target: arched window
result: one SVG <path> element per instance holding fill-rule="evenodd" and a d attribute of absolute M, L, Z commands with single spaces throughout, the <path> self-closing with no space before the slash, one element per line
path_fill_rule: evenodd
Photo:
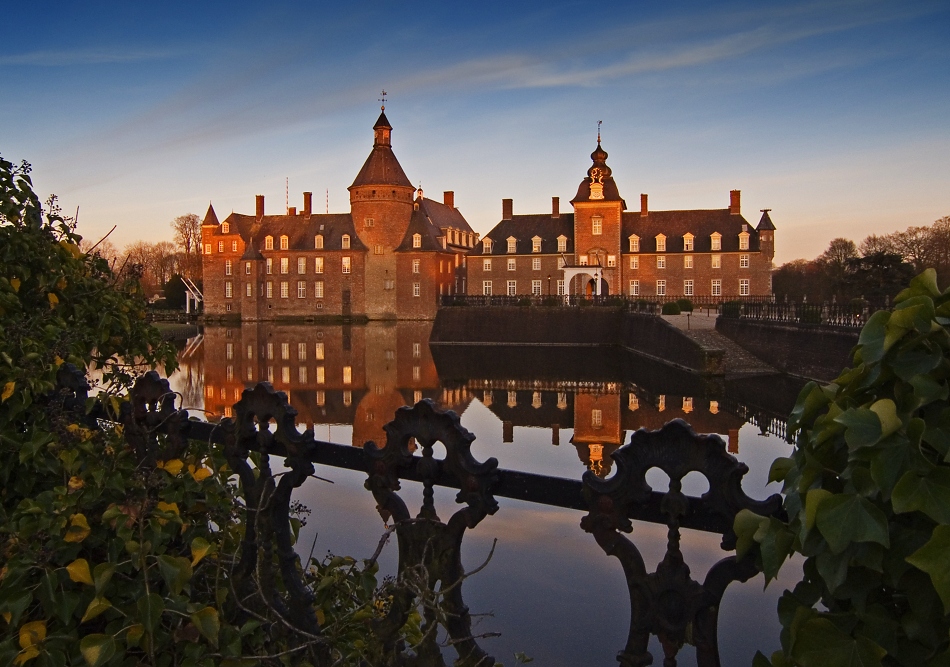
<path fill-rule="evenodd" d="M 289 241 L 288 236 L 284 235 L 283 234 L 280 238 L 280 248 L 281 250 L 285 250 L 289 248 Z"/>
<path fill-rule="evenodd" d="M 683 236 L 684 247 L 684 251 L 691 252 L 694 250 L 694 236 L 690 233 L 688 233 Z"/>
<path fill-rule="evenodd" d="M 265 242 L 264 246 L 266 250 L 273 250 L 274 248 L 273 237 L 271 236 L 266 236 L 265 238 Z"/>
<path fill-rule="evenodd" d="M 507 253 L 516 253 L 516 245 L 517 241 L 515 237 L 508 237 L 507 242 Z"/>
<path fill-rule="evenodd" d="M 714 233 L 710 235 L 711 243 L 711 249 L 716 251 L 721 250 L 721 236 L 718 232 L 714 232 Z"/>
<path fill-rule="evenodd" d="M 482 240 L 483 246 L 483 252 L 489 255 L 492 251 L 492 241 L 489 237 Z"/>
<path fill-rule="evenodd" d="M 341 238 L 341 245 L 342 249 L 350 249 L 350 236 L 346 234 L 344 234 Z"/>
<path fill-rule="evenodd" d="M 656 236 L 656 252 L 666 252 L 666 238 L 664 234 L 660 234 Z"/>
<path fill-rule="evenodd" d="M 323 235 L 317 234 L 314 238 L 314 245 L 315 249 L 323 249 L 324 245 L 324 240 Z"/>
<path fill-rule="evenodd" d="M 640 238 L 636 235 L 632 235 L 628 237 L 629 243 L 629 252 L 640 252 Z"/>

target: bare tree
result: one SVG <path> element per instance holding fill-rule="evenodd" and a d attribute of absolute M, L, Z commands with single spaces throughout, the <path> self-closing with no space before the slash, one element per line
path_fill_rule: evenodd
<path fill-rule="evenodd" d="M 175 241 L 181 253 L 180 264 L 180 270 L 187 277 L 193 280 L 201 280 L 201 220 L 196 214 L 191 213 L 176 217 L 171 224 L 175 234 Z"/>
<path fill-rule="evenodd" d="M 907 262 L 913 264 L 915 270 L 919 272 L 926 268 L 930 230 L 929 227 L 909 227 L 903 232 L 896 232 L 890 235 L 893 239 L 894 247 L 893 251 L 900 255 Z"/>
<path fill-rule="evenodd" d="M 179 256 L 175 244 L 167 241 L 155 243 L 152 248 L 153 260 L 153 271 L 156 279 L 160 285 L 164 285 L 172 276 L 177 271 Z"/>
<path fill-rule="evenodd" d="M 858 249 L 859 253 L 863 256 L 867 256 L 881 252 L 892 253 L 897 253 L 891 234 L 885 235 L 880 235 L 872 234 L 867 237 L 859 244 Z"/>

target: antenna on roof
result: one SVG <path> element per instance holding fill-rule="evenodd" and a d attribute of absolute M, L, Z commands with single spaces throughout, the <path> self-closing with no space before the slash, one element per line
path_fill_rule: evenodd
<path fill-rule="evenodd" d="M 385 111 L 385 106 L 387 94 L 387 92 L 383 89 L 381 92 L 381 97 L 377 100 L 382 103 L 381 106 L 381 111 Z"/>
<path fill-rule="evenodd" d="M 329 211 L 329 192 L 327 188 L 326 193 L 326 212 L 328 215 Z"/>
<path fill-rule="evenodd" d="M 601 142 L 601 126 L 603 121 L 599 120 L 597 124 L 597 140 L 598 146 Z"/>

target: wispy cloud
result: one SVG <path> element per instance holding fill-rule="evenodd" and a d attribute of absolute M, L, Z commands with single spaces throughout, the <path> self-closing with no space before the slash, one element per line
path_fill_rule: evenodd
<path fill-rule="evenodd" d="M 182 50 L 158 49 L 116 49 L 88 48 L 71 50 L 51 50 L 35 51 L 17 54 L 0 55 L 0 66 L 19 66 L 60 67 L 90 65 L 134 63 L 143 61 L 164 60 L 177 57 L 183 54 Z"/>

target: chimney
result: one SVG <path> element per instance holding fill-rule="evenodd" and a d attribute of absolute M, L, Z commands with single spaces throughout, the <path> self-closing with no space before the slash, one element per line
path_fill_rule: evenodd
<path fill-rule="evenodd" d="M 741 190 L 730 190 L 730 214 L 735 215 L 741 215 L 740 198 Z"/>
<path fill-rule="evenodd" d="M 255 200 L 256 198 L 256 217 L 259 218 L 263 217 L 264 213 L 264 195 L 256 195 Z"/>
<path fill-rule="evenodd" d="M 559 197 L 554 196 L 556 197 L 552 197 L 552 218 L 559 218 Z"/>
<path fill-rule="evenodd" d="M 641 194 L 640 197 L 641 207 L 641 211 L 640 213 L 641 217 L 645 217 L 649 215 L 648 202 L 648 194 Z"/>
<path fill-rule="evenodd" d="M 511 220 L 513 216 L 513 199 L 502 199 L 502 206 L 503 210 L 502 217 L 503 220 Z"/>
<path fill-rule="evenodd" d="M 287 215 L 292 216 L 296 216 L 297 212 L 297 211 L 296 207 L 288 207 Z"/>
<path fill-rule="evenodd" d="M 308 217 L 312 215 L 312 192 L 303 192 L 304 203 L 303 210 L 303 215 Z"/>
<path fill-rule="evenodd" d="M 454 208 L 454 191 L 444 191 L 444 205 L 450 208 Z"/>

